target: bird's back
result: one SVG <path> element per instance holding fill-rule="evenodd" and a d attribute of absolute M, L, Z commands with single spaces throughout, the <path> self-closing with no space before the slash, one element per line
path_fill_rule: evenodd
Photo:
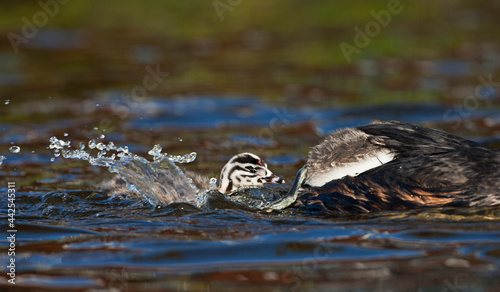
<path fill-rule="evenodd" d="M 488 206 L 500 204 L 500 152 L 483 146 L 475 142 L 444 132 L 399 122 L 387 122 L 363 126 L 356 128 L 366 134 L 369 142 L 392 152 L 395 156 L 393 160 L 355 176 L 348 176 L 332 181 L 322 187 L 311 188 L 301 197 L 297 205 L 315 212 L 331 211 L 336 212 L 361 212 L 383 210 L 408 209 L 429 206 Z"/>

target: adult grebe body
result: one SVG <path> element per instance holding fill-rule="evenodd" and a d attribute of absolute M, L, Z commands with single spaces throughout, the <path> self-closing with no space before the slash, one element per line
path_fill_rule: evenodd
<path fill-rule="evenodd" d="M 288 196 L 296 196 L 297 200 L 294 206 L 314 213 L 337 212 L 367 212 L 372 211 L 409 209 L 421 207 L 466 206 L 491 206 L 500 204 L 500 151 L 485 147 L 475 142 L 444 132 L 401 122 L 378 122 L 368 125 L 336 131 L 325 138 L 323 142 L 313 148 L 304 167 L 299 172 Z"/>

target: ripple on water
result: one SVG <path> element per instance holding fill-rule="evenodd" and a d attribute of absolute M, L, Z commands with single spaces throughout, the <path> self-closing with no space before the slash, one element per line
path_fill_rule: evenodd
<path fill-rule="evenodd" d="M 28 288 L 44 289 L 57 290 L 68 289 L 75 290 L 79 289 L 106 288 L 106 282 L 101 279 L 83 276 L 46 276 L 31 274 L 26 274 L 19 277 L 16 285 L 21 287 Z"/>
<path fill-rule="evenodd" d="M 412 286 L 422 283 L 436 291 L 442 291 L 458 272 L 467 273 L 466 284 L 487 283 L 494 283 L 499 269 L 500 208 L 488 208 L 402 211 L 320 218 L 285 211 L 263 214 L 241 210 L 238 206 L 229 208 L 201 209 L 186 203 L 153 206 L 141 197 L 109 196 L 93 191 L 65 191 L 44 193 L 17 193 L 20 253 L 23 264 L 19 271 L 25 276 L 34 275 L 23 287 L 73 287 L 88 289 L 120 279 L 130 285 L 139 285 L 141 291 L 145 287 L 171 287 L 174 291 L 179 283 L 192 284 L 197 279 L 211 284 L 224 282 L 223 290 L 242 288 L 242 283 L 266 286 L 272 283 L 278 288 L 287 287 L 305 289 L 316 283 L 323 283 L 327 289 L 338 287 L 368 291 L 377 285 L 397 282 Z M 182 156 L 166 156 L 158 145 L 152 148 L 149 159 L 135 155 L 136 149 L 123 147 L 97 140 L 70 151 L 70 142 L 56 139 L 54 146 L 62 159 L 81 159 L 103 167 L 111 167 L 120 172 L 131 171 L 124 177 L 138 188 L 150 189 L 151 181 L 143 178 L 153 177 L 158 166 L 153 163 L 170 165 L 168 161 L 189 162 L 196 158 L 192 153 Z M 144 103 L 142 110 L 156 110 L 160 114 L 136 126 L 161 126 L 170 105 L 179 108 L 178 124 L 186 121 L 186 117 L 198 118 L 206 113 L 208 127 L 219 125 L 221 120 L 239 121 L 244 119 L 252 125 L 269 125 L 269 121 L 278 116 L 268 104 L 265 111 L 257 112 L 262 105 L 250 99 L 236 102 L 224 101 L 220 104 L 207 103 L 195 106 L 196 101 L 175 100 L 157 108 L 158 102 Z M 433 119 L 441 116 L 440 107 L 423 107 L 416 111 L 405 110 L 392 114 L 340 109 L 322 112 L 290 111 L 290 125 L 304 120 L 318 122 L 318 129 L 326 133 L 337 126 L 376 118 L 393 119 Z M 247 136 L 232 136 L 231 140 L 259 147 L 270 146 Z M 288 156 L 276 156 L 268 162 L 280 164 L 296 164 L 300 159 Z M 124 161 L 126 157 L 128 169 L 119 168 Z M 24 155 L 8 156 L 13 161 Z M 40 281 L 39 286 L 33 286 L 36 281 Z M 2 212 L 6 210 L 2 200 Z M 104 109 L 105 103 L 99 102 Z"/>

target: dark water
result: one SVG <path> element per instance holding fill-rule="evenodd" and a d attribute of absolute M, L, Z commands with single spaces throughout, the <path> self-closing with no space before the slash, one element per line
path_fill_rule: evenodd
<path fill-rule="evenodd" d="M 495 291 L 499 288 L 498 271 L 500 245 L 499 208 L 480 208 L 472 210 L 438 210 L 395 212 L 322 219 L 283 214 L 261 214 L 235 210 L 198 211 L 193 208 L 179 207 L 154 208 L 129 200 L 108 197 L 88 191 L 69 191 L 48 193 L 18 193 L 16 201 L 24 211 L 17 215 L 18 285 L 22 287 L 84 291 L 92 288 L 115 287 L 121 290 L 163 289 L 177 291 L 254 291 L 258 289 L 265 291 L 330 291 L 335 288 L 350 291 L 382 291 L 420 288 L 424 291 Z"/>
<path fill-rule="evenodd" d="M 336 290 L 355 291 L 493 291 L 500 289 L 500 208 L 440 209 L 417 210 L 350 215 L 344 214 L 334 217 L 314 217 L 289 211 L 262 213 L 236 209 L 201 209 L 185 204 L 154 207 L 145 201 L 119 196 L 109 197 L 98 192 L 98 183 L 112 175 L 103 167 L 92 166 L 86 161 L 57 157 L 51 163 L 52 153 L 39 147 L 33 154 L 22 144 L 20 154 L 10 153 L 2 166 L 7 182 L 16 182 L 16 288 L 35 288 L 48 291 L 141 291 L 145 290 L 190 291 L 328 291 Z M 322 134 L 340 127 L 360 125 L 371 119 L 395 119 L 421 123 L 435 123 L 445 128 L 442 118 L 448 107 L 440 104 L 388 105 L 381 107 L 354 107 L 333 109 L 274 106 L 254 98 L 233 99 L 210 97 L 170 100 L 152 99 L 138 107 L 125 126 L 130 132 L 155 142 L 155 133 L 168 133 L 159 141 L 169 141 L 174 149 L 214 151 L 214 144 L 222 154 L 199 155 L 196 161 L 185 166 L 214 177 L 230 154 L 249 149 L 262 155 L 269 161 L 271 169 L 291 182 L 307 150 L 293 150 L 293 145 L 309 146 L 314 144 Z M 133 152 L 144 153 L 148 151 L 147 142 L 128 143 Z M 490 118 L 494 111 L 485 109 L 477 112 L 479 121 L 471 120 L 471 124 Z M 13 131 L 9 139 L 27 139 L 26 134 Z M 121 140 L 121 136 L 111 134 L 97 141 Z M 498 142 L 493 134 L 481 139 L 493 145 Z M 2 196 L 2 214 L 7 214 L 7 196 Z M 61 132 L 55 124 L 53 129 L 46 125 L 48 134 Z M 7 266 L 9 258 L 6 253 L 1 255 L 2 265 Z M 76 144 L 73 133 L 61 137 Z M 2 232 L 6 231 L 9 217 L 4 215 Z M 9 243 L 4 232 L 2 244 L 6 249 Z M 99 100 L 100 109 L 106 110 L 107 102 Z M 156 109 L 154 114 L 143 114 L 150 108 Z M 9 193 L 6 184 L 1 190 L 3 194 Z M 189 133 L 198 134 L 203 138 L 189 137 Z M 218 141 L 214 141 L 210 133 L 216 133 Z M 198 138 L 206 143 L 199 146 Z"/>
<path fill-rule="evenodd" d="M 17 216 L 17 232 L 18 287 L 36 287 L 50 291 L 88 291 L 92 288 L 115 287 L 120 290 L 134 291 L 147 289 L 177 291 L 254 291 L 258 289 L 265 291 L 330 291 L 336 289 L 351 291 L 382 291 L 420 288 L 424 291 L 495 291 L 500 287 L 498 276 L 500 228 L 498 224 L 500 208 L 485 208 L 470 210 L 437 210 L 396 212 L 323 219 L 281 214 L 259 214 L 236 210 L 199 211 L 193 208 L 171 207 L 156 209 L 133 201 L 107 197 L 87 191 L 44 193 L 18 193 L 17 201 L 22 207 L 23 212 Z"/>
<path fill-rule="evenodd" d="M 105 167 L 94 166 L 83 160 L 55 157 L 48 140 L 53 136 L 71 143 L 73 150 L 91 141 L 116 144 L 151 160 L 148 151 L 159 143 L 165 152 L 177 156 L 197 151 L 197 160 L 181 166 L 215 178 L 228 158 L 242 151 L 256 153 L 267 161 L 272 171 L 291 183 L 311 147 L 335 129 L 366 124 L 374 119 L 399 120 L 437 128 L 472 139 L 494 148 L 500 148 L 500 26 L 498 1 L 400 1 L 403 8 L 360 51 L 346 57 L 339 45 L 344 42 L 354 45 L 357 27 L 362 29 L 390 3 L 360 0 L 353 4 L 347 1 L 225 1 L 235 6 L 221 15 L 213 5 L 218 1 L 108 1 L 68 1 L 31 36 L 23 35 L 24 19 L 40 24 L 33 18 L 42 8 L 37 1 L 0 1 L 0 31 L 4 37 L 0 43 L 0 155 L 5 158 L 0 166 L 0 242 L 0 291 L 413 291 L 500 291 L 500 207 L 433 209 L 317 217 L 285 211 L 262 213 L 237 209 L 198 208 L 185 204 L 154 207 L 145 201 L 119 196 L 108 197 L 99 192 L 99 184 L 113 176 Z M 15 258 L 16 285 L 8 283 L 7 265 Z M 9 184 L 15 192 L 16 215 L 9 217 Z M 8 33 L 15 33 L 28 39 L 14 47 Z M 14 243 L 8 240 L 13 228 L 17 230 Z"/>

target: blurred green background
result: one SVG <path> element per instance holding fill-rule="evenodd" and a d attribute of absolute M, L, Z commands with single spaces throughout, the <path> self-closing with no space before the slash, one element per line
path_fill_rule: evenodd
<path fill-rule="evenodd" d="M 2 34 L 0 45 L 0 151 L 7 154 L 10 146 L 19 145 L 26 151 L 45 151 L 50 136 L 68 134 L 75 144 L 105 134 L 107 139 L 124 144 L 136 143 L 145 147 L 160 143 L 171 151 L 197 150 L 201 157 L 217 151 L 235 153 L 241 149 L 236 146 L 231 135 L 244 133 L 256 137 L 272 124 L 252 121 L 263 110 L 272 119 L 275 112 L 298 111 L 309 115 L 302 129 L 295 120 L 289 129 L 274 137 L 280 143 L 270 147 L 283 154 L 299 150 L 304 154 L 326 132 L 336 128 L 368 123 L 372 118 L 405 120 L 435 127 L 472 138 L 500 137 L 499 95 L 500 73 L 500 2 L 495 0 L 421 1 L 391 0 L 379 1 L 223 0 L 201 1 L 120 1 L 116 0 L 98 1 L 41 0 L 37 1 L 0 1 L 0 30 Z M 238 118 L 249 120 L 252 127 L 234 128 L 205 126 L 205 132 L 189 128 L 192 118 L 202 123 L 204 105 L 198 101 L 210 98 L 228 97 L 234 99 L 250 96 L 255 97 L 266 106 L 246 100 L 230 112 Z M 143 121 L 160 126 L 173 119 L 185 123 L 178 127 L 132 126 Z M 367 107 L 356 114 L 345 113 L 339 118 L 336 109 Z M 414 113 L 419 117 L 405 118 L 414 104 L 421 108 Z M 253 147 L 263 147 L 247 143 L 244 150 L 253 151 Z M 429 103 L 434 110 L 431 114 L 425 108 Z M 174 99 L 173 105 L 158 103 Z M 398 106 L 403 103 L 411 104 L 403 110 Z M 227 139 L 229 148 L 222 147 Z"/>
<path fill-rule="evenodd" d="M 128 90 L 141 83 L 148 65 L 169 73 L 168 77 L 147 95 L 171 96 L 176 94 L 255 95 L 268 99 L 306 104 L 327 102 L 329 106 L 348 103 L 372 103 L 402 101 L 443 100 L 448 101 L 469 94 L 465 89 L 475 89 L 478 74 L 499 76 L 500 2 L 495 0 L 431 1 L 311 1 L 289 0 L 265 1 L 231 0 L 209 1 L 120 1 L 116 0 L 96 1 L 1 1 L 0 30 L 3 36 L 0 46 L 0 92 L 3 99 L 17 100 L 53 97 L 84 98 L 94 95 L 96 91 L 111 89 Z M 342 42 L 353 45 L 357 27 L 364 31 L 367 24 L 375 20 L 373 15 L 388 9 L 388 5 L 397 5 L 400 12 L 392 15 L 386 27 L 381 25 L 367 45 L 351 55 L 352 62 L 348 62 L 340 48 Z M 37 32 L 18 46 L 18 53 L 12 45 L 12 33 L 22 37 L 26 20 L 36 26 Z"/>

